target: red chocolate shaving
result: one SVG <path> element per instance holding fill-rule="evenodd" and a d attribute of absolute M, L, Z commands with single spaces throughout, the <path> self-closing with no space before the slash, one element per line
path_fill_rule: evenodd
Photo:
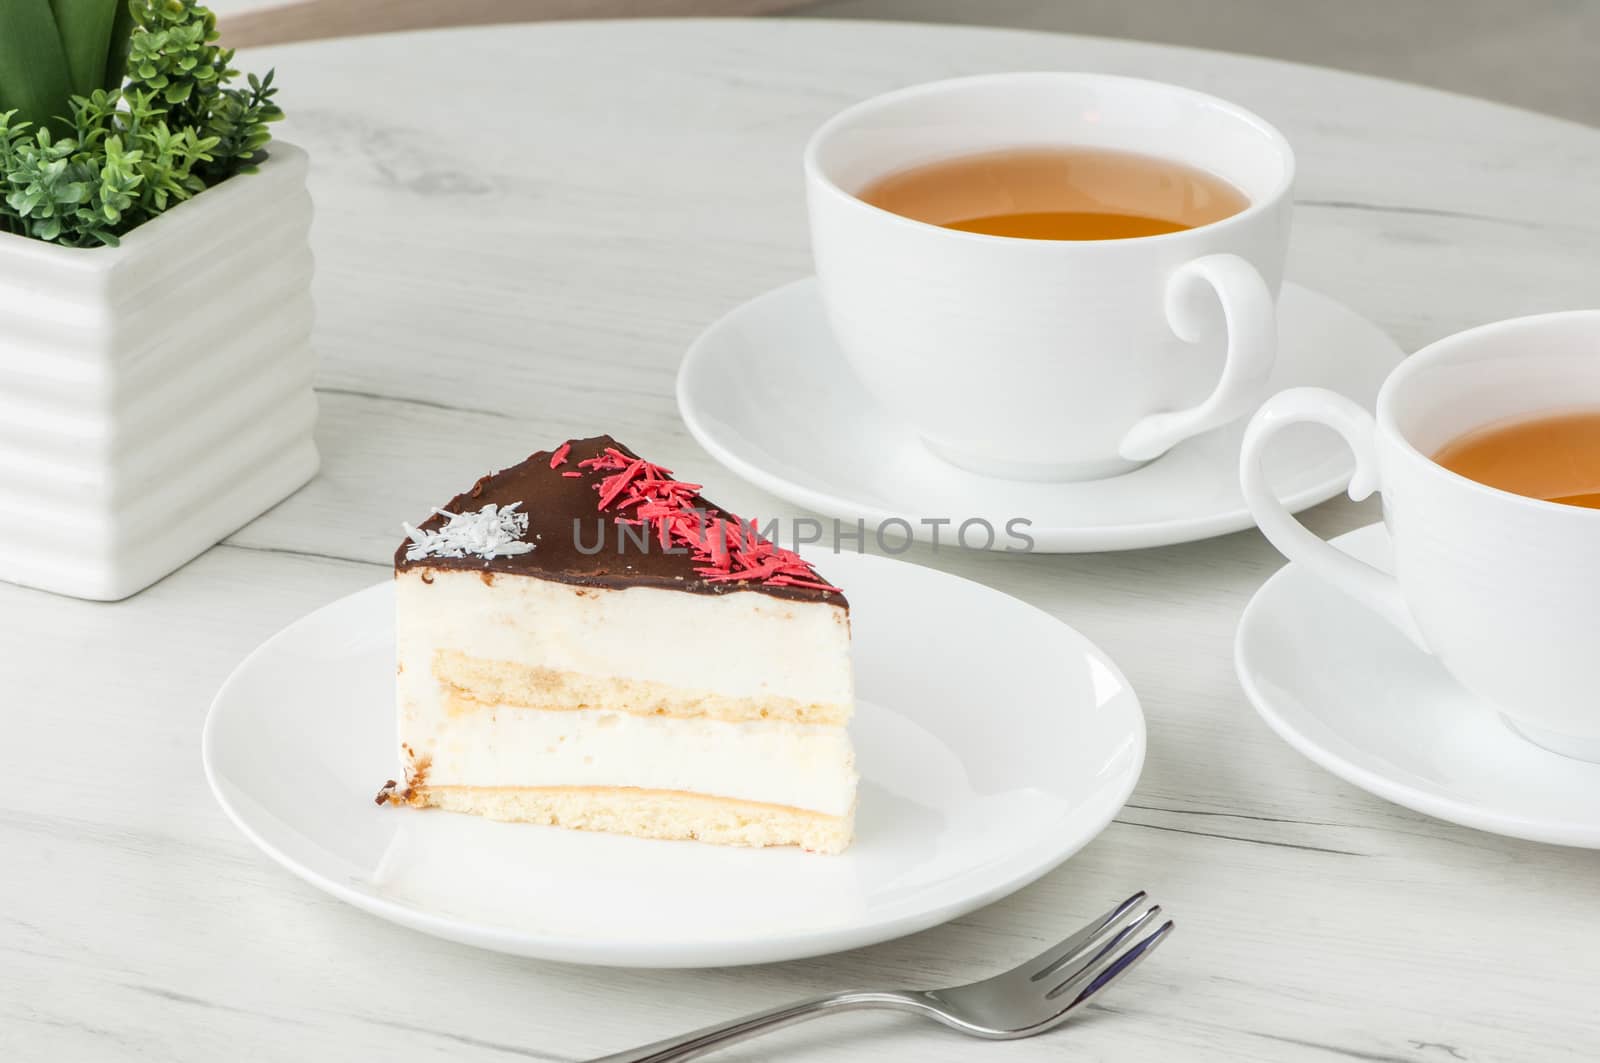
<path fill-rule="evenodd" d="M 596 484 L 599 511 L 612 511 L 616 523 L 652 525 L 663 549 L 684 548 L 698 565 L 696 572 L 708 582 L 742 581 L 843 593 L 823 580 L 813 568 L 793 550 L 784 549 L 758 535 L 756 522 L 693 506 L 701 485 L 674 480 L 670 470 L 608 448 L 599 455 L 579 462 L 579 468 L 608 474 Z M 631 517 L 621 511 L 631 509 Z"/>
<path fill-rule="evenodd" d="M 550 468 L 554 469 L 559 467 L 565 463 L 571 448 L 570 441 L 563 444 L 554 451 L 550 459 Z M 574 473 L 565 473 L 566 476 L 578 475 Z"/>

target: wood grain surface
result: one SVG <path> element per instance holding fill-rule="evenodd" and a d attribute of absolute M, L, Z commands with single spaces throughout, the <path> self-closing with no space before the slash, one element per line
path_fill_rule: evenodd
<path fill-rule="evenodd" d="M 292 0 L 222 14 L 219 23 L 223 44 L 235 48 L 370 34 L 449 27 L 583 19 L 706 16 L 746 16 L 772 13 L 794 7 L 800 0 L 452 0 L 446 4 L 436 0 Z"/>

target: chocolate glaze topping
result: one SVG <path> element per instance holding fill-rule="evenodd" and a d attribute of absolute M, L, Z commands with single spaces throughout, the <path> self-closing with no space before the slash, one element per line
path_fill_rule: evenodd
<path fill-rule="evenodd" d="M 617 508 L 600 509 L 600 483 L 613 473 L 581 465 L 613 448 L 632 460 L 639 456 L 610 437 L 605 435 L 568 441 L 566 458 L 554 469 L 550 462 L 556 451 L 539 451 L 517 465 L 486 476 L 440 508 L 452 513 L 474 512 L 491 503 L 504 507 L 519 502 L 530 523 L 524 540 L 537 544 L 533 551 L 487 559 L 477 556 L 407 559 L 409 540 L 401 543 L 394 557 L 395 569 L 473 570 L 492 578 L 493 573 L 527 575 L 571 584 L 616 589 L 635 586 L 662 587 L 703 594 L 755 592 L 782 599 L 826 602 L 848 608 L 845 597 L 837 591 L 769 582 L 758 578 L 711 580 L 697 570 L 705 566 L 686 552 L 666 552 L 662 547 L 654 520 L 638 527 L 616 523 Z M 696 493 L 690 504 L 707 512 L 707 521 L 738 519 Z M 418 527 L 436 531 L 446 519 L 435 513 Z"/>

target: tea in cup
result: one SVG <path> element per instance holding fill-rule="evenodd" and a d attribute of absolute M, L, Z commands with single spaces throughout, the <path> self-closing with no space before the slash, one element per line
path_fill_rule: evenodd
<path fill-rule="evenodd" d="M 1283 136 L 1253 113 L 1200 92 L 1144 80 L 1085 73 L 1016 73 L 956 79 L 902 89 L 851 107 L 820 127 L 805 152 L 808 202 L 818 284 L 831 327 L 853 371 L 875 401 L 915 432 L 935 454 L 960 467 L 995 476 L 1039 480 L 1083 480 L 1125 473 L 1188 438 L 1242 417 L 1263 400 L 1276 351 L 1276 302 L 1289 233 L 1295 158 Z"/>
<path fill-rule="evenodd" d="M 1600 315 L 1600 311 L 1580 311 L 1523 318 L 1487 325 L 1439 341 L 1402 362 L 1380 389 L 1375 417 L 1346 397 L 1319 388 L 1296 388 L 1271 397 L 1250 421 L 1242 447 L 1241 478 L 1247 503 L 1264 534 L 1288 559 L 1372 609 L 1433 655 L 1463 687 L 1503 715 L 1525 737 L 1556 752 L 1600 762 L 1600 507 Z M 1302 421 L 1337 429 L 1356 453 L 1356 470 L 1348 492 L 1358 499 L 1380 490 L 1394 561 L 1393 575 L 1346 555 L 1299 524 L 1274 497 L 1262 474 L 1261 456 L 1278 430 Z"/>

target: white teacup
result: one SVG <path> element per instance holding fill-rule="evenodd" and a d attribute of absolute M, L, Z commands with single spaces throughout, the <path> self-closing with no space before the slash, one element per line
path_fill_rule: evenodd
<path fill-rule="evenodd" d="M 804 156 L 817 278 L 832 327 L 857 376 L 877 402 L 912 428 L 934 453 L 963 468 L 1008 478 L 1077 480 L 1125 473 L 1190 437 L 1245 415 L 1263 399 L 1276 347 L 1275 304 L 1289 232 L 1294 157 L 1282 134 L 1251 112 L 1199 92 L 1145 80 L 1081 73 L 1015 73 L 964 78 L 916 86 L 867 100 L 838 114 L 814 134 Z M 976 234 L 916 221 L 866 204 L 856 194 L 885 174 L 943 159 L 1009 148 L 1073 146 L 1132 152 L 1181 162 L 1227 180 L 1250 201 L 1246 210 L 1215 223 L 1166 235 L 1099 241 L 1036 240 Z"/>
<path fill-rule="evenodd" d="M 1532 499 L 1486 486 L 1446 470 L 1429 458 L 1447 443 L 1495 421 L 1575 408 L 1600 408 L 1600 311 L 1577 311 L 1516 319 L 1474 329 L 1437 342 L 1409 358 L 1389 376 L 1378 397 L 1376 419 L 1346 397 L 1313 387 L 1287 390 L 1268 399 L 1248 425 L 1241 460 L 1241 480 L 1251 512 L 1268 539 L 1287 557 L 1369 607 L 1433 654 L 1461 685 L 1501 713 L 1525 736 L 1548 749 L 1589 760 L 1600 760 L 1600 510 Z M 1303 420 L 1328 425 L 1342 434 L 1357 456 L 1349 494 L 1358 500 L 1379 489 L 1394 556 L 1394 576 L 1352 558 L 1311 534 L 1280 505 L 1262 477 L 1261 456 L 1271 437 L 1283 427 Z"/>

